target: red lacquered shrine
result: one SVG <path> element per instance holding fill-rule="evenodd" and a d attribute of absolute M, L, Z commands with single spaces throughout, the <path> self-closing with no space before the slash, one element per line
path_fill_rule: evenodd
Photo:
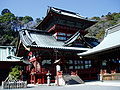
<path fill-rule="evenodd" d="M 16 55 L 22 57 L 20 56 L 24 57 L 24 59 L 29 61 L 32 65 L 28 65 L 25 69 L 26 73 L 28 76 L 27 80 L 31 83 L 36 83 L 43 84 L 47 82 L 47 73 L 50 72 L 51 82 L 55 82 L 56 70 L 56 66 L 59 65 L 60 67 L 60 72 L 61 70 L 63 74 L 70 74 L 68 75 L 75 73 L 79 76 L 84 80 L 97 80 L 98 78 L 97 74 L 99 73 L 99 68 L 96 68 L 96 64 L 95 61 L 81 59 L 77 54 L 78 53 L 84 52 L 97 45 L 98 43 L 96 39 L 83 37 L 88 33 L 85 29 L 95 24 L 96 22 L 80 16 L 79 14 L 72 12 L 52 7 L 49 7 L 47 11 L 47 15 L 46 16 L 43 20 L 36 28 L 37 29 L 24 29 L 19 31 L 19 42 Z"/>

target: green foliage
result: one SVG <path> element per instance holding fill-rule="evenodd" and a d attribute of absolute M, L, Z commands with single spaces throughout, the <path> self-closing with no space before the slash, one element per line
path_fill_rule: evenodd
<path fill-rule="evenodd" d="M 102 28 L 99 33 L 96 34 L 96 38 L 99 39 L 103 38 L 103 37 L 105 33 L 105 32 Z"/>
<path fill-rule="evenodd" d="M 100 17 L 93 17 L 90 19 L 95 20 L 100 20 Z"/>
<path fill-rule="evenodd" d="M 36 18 L 36 20 L 35 20 L 38 25 L 42 20 L 40 18 Z"/>
<path fill-rule="evenodd" d="M 17 17 L 19 21 L 22 21 L 23 19 L 23 17 Z"/>
<path fill-rule="evenodd" d="M 3 15 L 7 13 L 11 13 L 9 9 L 3 9 L 1 13 L 1 15 Z"/>
<path fill-rule="evenodd" d="M 28 22 L 33 21 L 33 18 L 30 16 L 20 17 L 16 16 L 12 13 L 11 12 L 9 9 L 3 9 L 0 16 L 0 45 L 16 45 L 18 34 L 18 30 L 22 29 L 23 28 L 28 28 L 24 26 L 27 25 L 25 26 L 30 26 L 30 23 Z M 98 23 L 97 23 L 91 27 L 89 28 L 88 29 L 89 33 L 88 35 L 95 37 L 99 39 L 103 38 L 105 30 L 105 29 L 114 25 L 120 23 L 120 13 L 110 13 L 110 11 L 107 15 L 103 15 L 100 17 L 96 17 L 96 16 L 91 18 L 93 21 L 93 19 L 98 21 Z M 36 18 L 35 22 L 38 24 L 42 21 L 40 18 Z M 27 27 L 30 28 L 34 28 L 35 26 L 35 25 L 31 27 Z"/>
<path fill-rule="evenodd" d="M 5 13 L 4 15 L 0 16 L 0 23 L 3 23 L 8 22 L 9 23 L 16 19 L 14 15 L 15 14 L 9 13 Z"/>
<path fill-rule="evenodd" d="M 120 13 L 110 13 L 110 11 L 107 15 L 103 15 L 100 17 L 94 17 L 90 19 L 93 19 L 98 20 L 98 23 L 97 23 L 91 27 L 89 29 L 88 27 L 89 34 L 87 35 L 92 36 L 93 36 L 100 40 L 101 41 L 103 39 L 104 35 L 106 29 L 119 23 L 120 23 Z"/>
<path fill-rule="evenodd" d="M 115 13 L 113 13 L 114 17 L 114 20 L 118 20 L 116 19 L 120 18 L 120 12 L 119 14 Z"/>
<path fill-rule="evenodd" d="M 18 39 L 16 39 L 18 36 L 18 30 L 22 29 L 23 28 L 25 24 L 30 23 L 28 22 L 33 21 L 33 18 L 29 16 L 22 17 L 18 17 L 14 15 L 14 14 L 10 12 L 11 11 L 7 9 L 3 9 L 2 13 L 1 11 L 0 20 L 0 45 L 16 45 L 16 40 Z"/>
<path fill-rule="evenodd" d="M 33 21 L 33 18 L 29 16 L 27 16 L 23 17 L 23 20 L 22 20 L 25 24 L 31 21 Z"/>
<path fill-rule="evenodd" d="M 106 15 L 106 19 L 109 20 L 113 20 L 115 18 L 111 15 Z"/>
<path fill-rule="evenodd" d="M 9 74 L 9 80 L 19 80 L 20 78 L 20 67 L 18 66 L 14 66 L 16 67 L 13 67 L 11 72 Z"/>

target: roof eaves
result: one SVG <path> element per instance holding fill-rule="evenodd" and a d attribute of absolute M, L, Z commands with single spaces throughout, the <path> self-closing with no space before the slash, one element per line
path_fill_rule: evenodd
<path fill-rule="evenodd" d="M 72 12 L 60 9 L 52 7 L 51 6 L 51 10 L 56 13 L 67 16 L 79 19 L 83 19 L 87 21 L 96 22 L 94 23 L 98 22 L 96 20 L 92 20 L 79 15 L 79 13 Z"/>
<path fill-rule="evenodd" d="M 120 45 L 115 45 L 117 46 L 114 46 L 107 48 L 95 51 L 93 50 L 92 49 L 82 53 L 78 53 L 77 55 L 82 56 L 87 56 L 95 54 L 100 53 L 104 51 L 110 50 L 116 48 L 120 48 Z"/>
<path fill-rule="evenodd" d="M 35 47 L 44 48 L 53 49 L 57 49 L 70 50 L 75 50 L 80 51 L 78 50 L 84 51 L 91 50 L 88 48 L 83 48 L 71 47 L 65 47 L 53 46 L 43 46 L 33 45 L 29 45 L 26 47 Z"/>

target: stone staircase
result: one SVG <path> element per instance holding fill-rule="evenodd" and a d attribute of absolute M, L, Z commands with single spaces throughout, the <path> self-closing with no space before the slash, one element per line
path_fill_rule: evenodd
<path fill-rule="evenodd" d="M 63 75 L 63 80 L 66 82 L 64 83 L 68 85 L 77 84 L 83 84 L 85 82 L 77 75 Z"/>

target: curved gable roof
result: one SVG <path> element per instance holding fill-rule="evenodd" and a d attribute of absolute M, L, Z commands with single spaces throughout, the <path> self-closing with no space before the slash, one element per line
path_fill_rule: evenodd
<path fill-rule="evenodd" d="M 111 49 L 118 47 L 120 47 L 120 24 L 118 24 L 114 26 L 107 29 L 106 32 L 104 40 L 98 45 L 92 49 L 82 53 L 80 53 L 77 55 L 85 56 L 98 53 L 101 52 Z"/>
<path fill-rule="evenodd" d="M 80 51 L 78 50 L 83 51 L 89 50 L 89 48 L 84 48 L 72 47 L 68 47 L 64 46 L 64 42 L 62 41 L 57 41 L 52 35 L 40 33 L 40 31 L 38 31 L 32 30 L 34 31 L 28 30 L 21 30 L 20 32 L 19 30 L 20 38 L 23 44 L 27 47 L 32 47 L 47 48 L 57 49 L 72 50 L 76 50 Z"/>

